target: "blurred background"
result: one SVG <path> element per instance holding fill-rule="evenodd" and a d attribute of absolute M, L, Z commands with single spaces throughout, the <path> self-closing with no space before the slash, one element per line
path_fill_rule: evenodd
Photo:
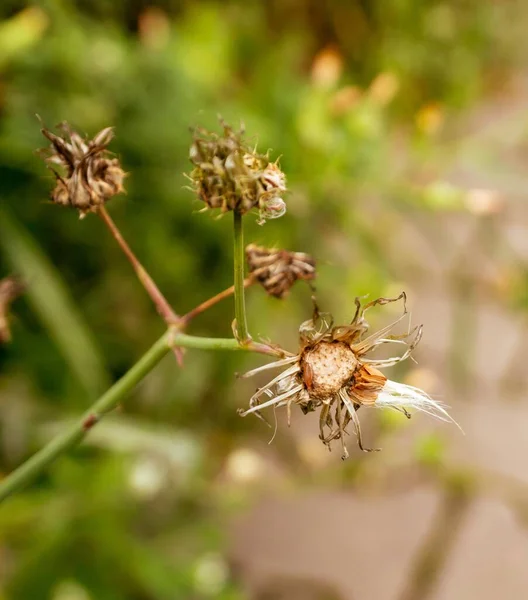
<path fill-rule="evenodd" d="M 246 217 L 246 240 L 312 253 L 317 259 L 319 305 L 342 322 L 352 317 L 354 296 L 408 294 L 413 323 L 424 323 L 424 338 L 412 361 L 386 372 L 392 378 L 418 386 L 446 402 L 466 433 L 418 414 L 411 421 L 374 410 L 361 415 L 367 445 L 384 447 L 381 453 L 362 455 L 350 438 L 351 459 L 344 463 L 318 441 L 317 416 L 295 412 L 291 429 L 280 413 L 276 437 L 260 420 L 236 416 L 263 378 L 238 382 L 233 374 L 265 363 L 263 356 L 187 351 L 183 369 L 168 355 L 115 414 L 94 430 L 83 445 L 60 460 L 0 510 L 0 600 L 158 600 L 218 598 L 222 600 L 439 600 L 505 598 L 528 597 L 528 412 L 525 363 L 528 298 L 528 211 L 525 200 L 528 146 L 528 75 L 526 71 L 528 8 L 522 1 L 312 0 L 213 1 L 3 0 L 0 7 L 0 276 L 19 273 L 29 285 L 26 294 L 13 305 L 12 343 L 0 347 L 0 476 L 7 474 L 83 411 L 150 346 L 165 328 L 102 221 L 49 204 L 52 177 L 33 150 L 46 145 L 36 114 L 50 127 L 63 120 L 91 136 L 107 125 L 116 126 L 115 150 L 128 173 L 126 195 L 113 198 L 108 208 L 126 238 L 179 313 L 232 284 L 231 219 L 213 219 L 187 189 L 189 126 L 217 127 L 218 113 L 235 126 L 243 120 L 249 137 L 280 160 L 290 188 L 287 216 L 260 227 L 255 216 Z M 248 293 L 250 331 L 295 351 L 299 324 L 311 315 L 310 289 L 299 283 L 281 303 L 253 287 Z M 234 308 L 228 299 L 192 322 L 189 333 L 229 337 Z M 374 328 L 391 321 L 398 309 L 388 305 L 370 313 Z"/>

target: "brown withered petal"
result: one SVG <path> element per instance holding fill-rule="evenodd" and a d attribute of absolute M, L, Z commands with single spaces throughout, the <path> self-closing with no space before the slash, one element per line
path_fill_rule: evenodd
<path fill-rule="evenodd" d="M 286 206 L 280 195 L 286 191 L 285 176 L 276 163 L 270 162 L 269 157 L 258 153 L 244 140 L 244 130 L 236 131 L 221 120 L 221 124 L 223 131 L 222 135 L 199 128 L 194 129 L 189 158 L 195 167 L 188 176 L 199 199 L 205 203 L 208 208 L 219 209 L 223 212 L 234 211 L 244 214 L 255 208 L 259 210 L 261 223 L 267 218 L 277 218 L 284 214 Z"/>
<path fill-rule="evenodd" d="M 54 203 L 66 206 L 71 206 L 79 210 L 82 216 L 104 204 L 113 196 L 124 191 L 123 182 L 126 175 L 122 169 L 119 160 L 111 157 L 107 147 L 114 137 L 114 132 L 112 126 L 101 130 L 92 140 L 84 139 L 66 123 L 62 123 L 60 127 L 63 133 L 63 137 L 55 134 L 45 128 L 41 130 L 43 134 L 51 143 L 51 147 L 47 152 L 45 159 L 49 165 L 59 165 L 64 172 L 60 173 L 50 166 L 56 177 L 56 186 L 52 192 L 51 197 Z"/>
<path fill-rule="evenodd" d="M 16 277 L 6 277 L 0 281 L 0 343 L 5 343 L 11 341 L 11 335 L 8 318 L 8 314 L 11 303 L 24 291 L 24 286 Z"/>
<path fill-rule="evenodd" d="M 373 405 L 376 401 L 380 392 L 388 379 L 380 371 L 371 365 L 363 364 L 356 370 L 352 379 L 347 388 L 348 395 L 358 403 L 362 405 Z"/>
<path fill-rule="evenodd" d="M 257 279 L 269 294 L 281 299 L 286 295 L 297 280 L 304 280 L 309 281 L 316 278 L 316 264 L 314 259 L 308 254 L 300 252 L 292 252 L 281 249 L 272 249 L 251 244 L 246 247 L 246 258 L 249 270 L 253 277 Z"/>

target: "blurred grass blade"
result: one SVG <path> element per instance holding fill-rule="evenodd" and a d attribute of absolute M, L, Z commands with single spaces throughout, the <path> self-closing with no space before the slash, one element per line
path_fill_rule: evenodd
<path fill-rule="evenodd" d="M 203 441 L 194 433 L 183 430 L 175 430 L 173 424 L 166 428 L 160 425 L 152 425 L 119 414 L 119 419 L 107 418 L 91 431 L 85 443 L 108 450 L 124 453 L 135 453 L 140 457 L 144 455 L 163 459 L 181 475 L 192 473 L 203 461 Z M 45 423 L 38 428 L 44 444 L 55 436 L 68 429 L 74 425 L 75 421 L 67 419 L 55 422 Z"/>
<path fill-rule="evenodd" d="M 25 296 L 57 345 L 73 373 L 91 398 L 95 397 L 108 387 L 109 377 L 98 349 L 82 317 L 69 294 L 59 274 L 27 231 L 3 208 L 0 212 L 0 248 L 4 253 L 14 272 L 22 278 L 28 286 Z"/>

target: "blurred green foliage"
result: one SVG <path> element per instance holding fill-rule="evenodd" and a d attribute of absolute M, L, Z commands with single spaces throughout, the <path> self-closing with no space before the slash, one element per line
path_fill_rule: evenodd
<path fill-rule="evenodd" d="M 0 469 L 6 473 L 43 443 L 54 423 L 85 408 L 108 378 L 120 376 L 164 328 L 113 240 L 95 216 L 79 221 L 75 212 L 52 206 L 47 200 L 53 179 L 33 150 L 44 145 L 36 114 L 50 127 L 63 120 L 90 134 L 114 124 L 117 135 L 112 147 L 128 172 L 127 195 L 113 199 L 108 207 L 129 242 L 178 312 L 184 312 L 232 283 L 230 219 L 216 220 L 196 212 L 202 207 L 185 187 L 191 125 L 216 126 L 217 113 L 233 124 L 244 121 L 249 136 L 280 159 L 290 187 L 287 215 L 260 228 L 252 216 L 246 218 L 247 240 L 309 252 L 318 258 L 320 303 L 339 318 L 349 317 L 354 295 L 388 293 L 395 285 L 392 257 L 383 253 L 397 214 L 442 208 L 459 209 L 459 193 L 434 182 L 430 188 L 415 189 L 409 177 L 434 151 L 435 132 L 445 116 L 472 105 L 515 65 L 515 32 L 510 3 L 447 2 L 407 0 L 359 1 L 273 0 L 253 2 L 160 1 L 44 0 L 30 4 L 5 0 L 0 9 L 0 177 L 3 186 L 0 213 L 0 273 L 21 272 L 31 288 L 26 301 L 17 302 L 13 344 L 0 350 Z M 124 434 L 108 425 L 108 435 L 62 460 L 27 492 L 13 499 L 0 514 L 0 598 L 20 600 L 239 598 L 222 557 L 222 522 L 230 511 L 229 491 L 217 482 L 227 454 L 259 424 L 237 418 L 235 408 L 246 403 L 248 385 L 233 386 L 233 373 L 257 362 L 255 358 L 188 352 L 181 370 L 170 356 L 145 382 L 123 410 L 134 416 L 132 431 L 155 425 L 174 443 L 151 446 L 142 439 L 115 452 L 108 440 Z M 308 289 L 299 287 L 284 304 L 266 297 L 257 289 L 249 291 L 250 330 L 285 345 L 295 346 L 297 326 L 312 310 Z M 228 300 L 196 320 L 190 332 L 230 336 L 233 307 Z M 181 436 L 201 449 L 200 458 L 181 450 Z M 439 449 L 424 442 L 421 452 L 428 461 Z M 410 140 L 403 157 L 398 145 L 403 136 Z"/>

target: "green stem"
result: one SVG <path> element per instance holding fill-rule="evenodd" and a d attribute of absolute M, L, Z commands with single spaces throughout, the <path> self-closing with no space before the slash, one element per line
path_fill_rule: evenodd
<path fill-rule="evenodd" d="M 240 343 L 243 344 L 251 339 L 249 334 L 246 316 L 245 301 L 244 272 L 244 250 L 243 229 L 242 216 L 237 210 L 233 211 L 234 217 L 234 292 L 235 306 L 236 328 L 237 336 Z"/>
<path fill-rule="evenodd" d="M 178 332 L 178 328 L 174 328 L 170 334 L 169 343 L 173 346 L 178 346 L 197 349 L 215 350 L 246 351 L 264 354 L 271 356 L 283 358 L 292 354 L 278 347 L 271 346 L 267 344 L 256 342 L 250 339 L 244 344 L 240 344 L 239 341 L 233 338 L 210 338 L 193 336 Z"/>
<path fill-rule="evenodd" d="M 0 482 L 0 502 L 26 485 L 49 466 L 57 457 L 80 443 L 90 430 L 94 426 L 108 413 L 115 409 L 132 389 L 151 371 L 173 347 L 184 347 L 211 350 L 242 350 L 272 354 L 277 354 L 276 350 L 261 344 L 251 344 L 241 347 L 236 339 L 208 338 L 201 338 L 179 333 L 175 330 L 168 329 L 126 374 L 120 379 L 104 394 L 97 400 L 87 412 L 65 432 L 55 437 L 45 446 L 8 476 Z"/>
<path fill-rule="evenodd" d="M 175 346 L 181 346 L 189 348 L 211 350 L 240 350 L 246 348 L 241 348 L 236 339 L 228 338 L 210 338 L 193 336 L 182 333 L 178 333 L 176 329 L 168 341 Z"/>
<path fill-rule="evenodd" d="M 0 501 L 22 488 L 49 465 L 61 454 L 78 444 L 101 417 L 115 408 L 120 402 L 154 367 L 170 351 L 167 332 L 151 347 L 133 367 L 93 404 L 91 408 L 68 430 L 52 439 L 49 443 L 19 467 L 0 483 Z"/>

